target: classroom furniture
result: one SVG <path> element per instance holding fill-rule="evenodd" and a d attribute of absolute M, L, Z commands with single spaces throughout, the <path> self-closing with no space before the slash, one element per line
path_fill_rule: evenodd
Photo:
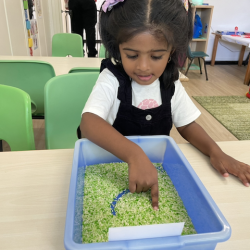
<path fill-rule="evenodd" d="M 12 151 L 35 150 L 35 146 L 33 128 L 31 109 L 31 100 L 29 95 L 21 89 L 8 86 L 0 84 L 0 140 L 5 140 L 9 145 Z"/>
<path fill-rule="evenodd" d="M 242 63 L 244 66 L 248 65 L 248 64 L 250 57 L 250 52 L 249 52 L 247 57 L 246 58 Z"/>
<path fill-rule="evenodd" d="M 106 58 L 105 54 L 106 52 L 106 50 L 103 44 L 100 45 L 99 58 Z"/>
<path fill-rule="evenodd" d="M 100 68 L 98 68 L 92 67 L 94 68 L 87 67 L 89 68 L 83 67 L 77 67 L 70 69 L 71 70 L 67 73 L 73 73 L 88 72 L 98 72 L 98 73 L 100 72 Z"/>
<path fill-rule="evenodd" d="M 48 150 L 16 152 L 5 152 L 1 153 L 0 162 L 0 199 L 1 203 L 0 210 L 0 244 L 2 249 L 9 250 L 15 249 L 58 250 L 63 248 L 65 220 L 73 157 L 73 149 L 64 149 L 59 150 Z M 201 153 L 190 144 L 178 144 L 180 148 L 227 220 L 232 228 L 232 236 L 228 241 L 218 244 L 216 250 L 236 250 L 250 249 L 250 229 L 249 225 L 250 221 L 250 188 L 245 187 L 236 177 L 232 176 L 225 178 L 220 175 L 210 164 L 208 158 Z M 249 153 L 250 141 L 229 141 L 217 143 L 224 152 L 241 161 L 250 164 L 250 157 Z"/>
<path fill-rule="evenodd" d="M 44 116 L 44 87 L 47 81 L 55 76 L 55 72 L 53 67 L 50 63 L 41 61 L 34 61 L 29 59 L 27 60 L 22 60 L 21 57 L 20 60 L 3 60 L 0 57 L 0 84 L 9 85 L 21 89 L 29 94 L 33 105 L 33 116 Z"/>
<path fill-rule="evenodd" d="M 95 68 L 100 69 L 102 58 L 88 58 L 82 57 L 84 58 L 76 57 L 39 57 L 35 57 L 35 56 L 31 59 L 38 61 L 38 60 L 45 61 L 52 65 L 54 69 L 57 76 L 59 75 L 66 74 L 73 68 L 77 67 L 90 68 Z M 7 60 L 12 61 L 19 60 L 28 61 L 32 58 L 28 56 L 1 56 L 0 54 L 0 60 Z"/>
<path fill-rule="evenodd" d="M 51 38 L 54 33 L 62 32 L 63 26 L 63 17 L 61 13 L 61 1 L 45 1 L 27 0 L 29 7 L 25 14 L 24 7 L 24 1 L 14 0 L 0 0 L 0 20 L 1 26 L 0 30 L 1 34 L 0 43 L 0 55 L 5 55 L 14 56 L 23 55 L 30 56 L 31 52 L 29 47 L 28 40 L 29 36 L 26 24 L 26 19 L 34 33 L 34 37 L 32 31 L 33 44 L 32 53 L 37 56 L 44 55 L 49 55 L 51 50 Z M 31 16 L 31 8 L 33 11 L 33 16 Z"/>
<path fill-rule="evenodd" d="M 58 34 L 54 34 L 52 38 L 52 56 L 57 57 L 65 57 L 71 55 L 69 56 L 76 57 L 82 57 L 84 56 L 83 47 L 83 43 L 82 38 L 80 35 L 71 33 L 56 33 Z"/>
<path fill-rule="evenodd" d="M 77 73 L 58 76 L 47 82 L 45 86 L 45 129 L 46 149 L 54 149 L 73 148 L 77 139 L 77 128 L 80 124 L 81 120 L 81 113 L 96 81 L 99 75 L 99 72 L 85 72 L 81 73 Z"/>
<path fill-rule="evenodd" d="M 200 51 L 206 53 L 207 51 L 208 44 L 209 40 L 210 31 L 212 19 L 214 6 L 208 5 L 192 5 L 192 10 L 193 16 L 195 19 L 195 14 L 198 14 L 200 16 L 202 24 L 203 24 L 202 33 L 202 37 L 197 38 L 193 38 L 190 44 L 191 51 L 195 52 L 196 51 Z M 198 59 L 195 59 L 191 65 L 189 69 L 189 71 L 195 71 L 200 70 Z M 186 70 L 188 66 L 188 61 L 187 59 L 185 66 Z"/>
<path fill-rule="evenodd" d="M 188 54 L 187 56 L 190 61 L 187 69 L 185 75 L 187 75 L 190 67 L 192 65 L 193 59 L 194 61 L 197 57 L 199 63 L 200 73 L 201 75 L 202 73 L 202 69 L 200 61 L 202 59 L 204 63 L 204 66 L 206 77 L 207 82 L 208 80 L 206 65 L 204 57 L 208 57 L 208 55 L 202 51 L 198 51 L 192 52 L 189 46 L 188 48 Z"/>
<path fill-rule="evenodd" d="M 82 69 L 83 68 L 87 70 L 87 71 L 92 70 L 100 71 L 101 61 L 102 63 L 103 58 L 89 58 L 69 57 L 33 57 L 34 60 L 39 60 L 46 61 L 51 64 L 52 64 L 55 71 L 56 75 L 60 75 L 70 73 L 68 72 L 72 73 L 75 71 L 74 68 L 76 68 L 76 72 L 77 71 Z M 24 56 L 1 56 L 0 54 L 0 60 L 18 60 L 16 59 L 25 60 L 30 60 L 30 57 Z M 189 79 L 182 74 L 180 75 L 180 79 L 183 83 L 183 81 L 188 81 Z"/>
<path fill-rule="evenodd" d="M 87 193 L 91 192 L 91 196 L 86 195 L 83 182 L 84 172 L 87 174 L 88 166 L 95 164 L 122 162 L 121 160 L 93 143 L 86 139 L 82 140 L 76 142 L 72 170 L 67 209 L 64 243 L 67 250 L 84 250 L 88 249 L 109 250 L 116 250 L 120 249 L 133 250 L 165 250 L 169 249 L 176 250 L 214 250 L 216 245 L 220 242 L 227 241 L 231 235 L 231 228 L 225 217 L 211 197 L 195 172 L 171 137 L 161 136 L 130 136 L 129 139 L 140 147 L 146 154 L 151 162 L 162 163 L 163 168 L 170 178 L 189 215 L 198 234 L 171 238 L 152 238 L 152 228 L 147 230 L 141 230 L 137 227 L 126 233 L 123 229 L 107 235 L 110 241 L 114 241 L 119 238 L 120 242 L 108 242 L 96 244 L 79 246 L 82 242 L 82 237 L 86 237 L 88 242 L 92 235 L 86 236 L 93 231 L 94 238 L 101 238 L 95 234 L 103 228 L 103 223 L 107 224 L 111 214 L 121 216 L 123 227 L 128 223 L 134 223 L 123 213 L 127 213 L 125 209 L 115 211 L 118 198 L 127 199 L 123 196 L 126 192 L 129 183 L 120 185 L 116 182 L 123 182 L 127 179 L 129 170 L 124 176 L 120 171 L 115 173 L 107 166 L 106 170 L 109 170 L 105 178 L 102 174 L 102 166 L 87 175 L 95 181 L 89 183 Z M 180 222 L 183 210 L 179 215 L 179 219 L 175 217 L 174 213 L 178 211 L 178 207 L 181 209 L 174 201 L 167 201 L 172 192 L 162 190 L 158 191 L 160 196 L 158 213 L 162 210 L 165 202 L 173 203 L 169 206 L 174 210 L 173 216 L 169 216 L 171 221 Z M 147 216 L 144 211 L 148 209 L 146 204 L 142 202 L 142 208 L 139 200 L 136 207 L 131 210 L 123 203 L 128 209 L 131 217 L 132 210 L 137 208 L 132 219 L 137 221 L 137 216 Z M 84 223 L 83 211 L 86 216 L 88 212 L 92 218 L 88 223 Z M 103 202 L 109 196 L 112 203 L 104 205 Z M 103 212 L 105 220 L 100 217 L 96 226 L 96 220 Z M 84 202 L 91 209 L 83 209 Z M 100 209 L 95 198 L 100 198 Z M 132 240 L 134 236 L 140 236 L 137 241 Z M 101 174 L 104 178 L 103 183 L 100 177 Z M 90 231 L 86 233 L 86 225 Z M 109 215 L 105 212 L 108 207 Z M 111 179 L 106 179 L 108 174 Z M 114 187 L 109 189 L 110 184 Z M 92 194 L 91 189 L 95 189 Z M 151 213 L 155 213 L 152 208 Z M 98 176 L 94 177 L 95 172 Z M 152 214 L 148 213 L 150 218 Z M 172 214 L 171 208 L 169 213 Z"/>
<path fill-rule="evenodd" d="M 216 55 L 217 51 L 218 43 L 220 39 L 225 41 L 238 44 L 242 46 L 238 63 L 238 66 L 242 66 L 243 59 L 246 48 L 246 47 L 250 48 L 250 39 L 242 37 L 236 37 L 228 35 L 222 35 L 218 33 L 211 33 L 215 35 L 215 38 L 213 48 L 212 58 L 211 62 L 211 66 L 214 66 L 215 64 Z M 244 82 L 245 85 L 248 85 L 250 82 L 250 60 L 249 60 L 245 77 Z"/>

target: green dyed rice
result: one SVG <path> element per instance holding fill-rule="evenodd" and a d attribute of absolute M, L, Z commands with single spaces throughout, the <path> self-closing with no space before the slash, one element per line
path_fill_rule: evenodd
<path fill-rule="evenodd" d="M 171 180 L 164 169 L 161 164 L 154 164 L 158 172 L 159 198 L 159 210 L 155 212 L 152 208 L 150 191 L 138 194 L 127 193 L 117 203 L 115 208 L 116 216 L 112 215 L 111 210 L 111 204 L 116 196 L 124 190 L 128 188 L 129 184 L 128 177 L 128 165 L 125 163 L 112 163 L 108 164 L 102 164 L 87 166 L 85 173 L 84 187 L 83 230 L 82 235 L 83 243 L 108 242 L 108 231 L 110 227 L 134 226 L 143 225 L 171 223 L 185 222 L 185 224 L 182 235 L 196 234 L 193 224 Z"/>

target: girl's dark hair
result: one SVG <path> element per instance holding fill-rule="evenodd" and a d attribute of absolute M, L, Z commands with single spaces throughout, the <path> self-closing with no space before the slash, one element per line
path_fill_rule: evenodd
<path fill-rule="evenodd" d="M 167 42 L 167 44 L 172 46 L 171 56 L 171 60 L 167 65 L 161 77 L 166 87 L 171 86 L 175 81 L 179 79 L 179 73 L 178 68 L 184 66 L 180 64 L 185 60 L 189 43 L 191 41 L 193 33 L 193 16 L 190 2 L 189 5 L 189 11 L 187 12 L 182 1 L 183 0 L 125 0 L 112 7 L 112 11 L 103 12 L 101 9 L 100 16 L 100 22 L 99 29 L 103 45 L 106 49 L 107 54 L 110 59 L 113 58 L 118 65 L 121 65 L 121 58 L 119 50 L 119 44 L 127 41 L 136 35 L 142 32 L 149 32 L 160 39 L 163 35 Z"/>

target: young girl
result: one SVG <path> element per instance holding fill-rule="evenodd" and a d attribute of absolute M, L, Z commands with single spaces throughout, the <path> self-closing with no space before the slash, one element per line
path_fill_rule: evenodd
<path fill-rule="evenodd" d="M 131 192 L 144 192 L 151 188 L 152 203 L 153 209 L 158 210 L 158 186 L 157 171 L 140 147 L 129 140 L 124 136 L 137 135 L 169 135 L 173 122 L 181 136 L 188 141 L 206 155 L 210 157 L 211 164 L 226 178 L 230 173 L 239 177 L 245 186 L 249 186 L 250 176 L 250 166 L 237 161 L 224 153 L 199 125 L 194 121 L 199 117 L 200 113 L 186 93 L 179 80 L 178 61 L 187 51 L 188 45 L 192 38 L 193 28 L 193 21 L 190 3 L 186 0 L 105 0 L 100 16 L 100 34 L 109 58 L 103 60 L 100 75 L 84 108 L 80 128 L 82 135 L 127 163 L 129 167 L 129 188 Z"/>

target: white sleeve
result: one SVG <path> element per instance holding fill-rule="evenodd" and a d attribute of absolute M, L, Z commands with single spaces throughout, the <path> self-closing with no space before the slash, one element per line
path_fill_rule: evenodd
<path fill-rule="evenodd" d="M 119 84 L 117 79 L 108 69 L 104 69 L 100 74 L 94 87 L 88 99 L 82 112 L 82 114 L 88 112 L 92 113 L 97 115 L 105 120 L 106 120 L 111 109 L 114 103 L 114 101 L 117 97 L 117 93 Z"/>
<path fill-rule="evenodd" d="M 172 117 L 175 127 L 180 127 L 189 124 L 194 121 L 199 117 L 201 113 L 192 101 L 186 92 L 179 79 L 175 83 L 175 92 L 173 96 L 171 101 L 172 109 Z"/>

